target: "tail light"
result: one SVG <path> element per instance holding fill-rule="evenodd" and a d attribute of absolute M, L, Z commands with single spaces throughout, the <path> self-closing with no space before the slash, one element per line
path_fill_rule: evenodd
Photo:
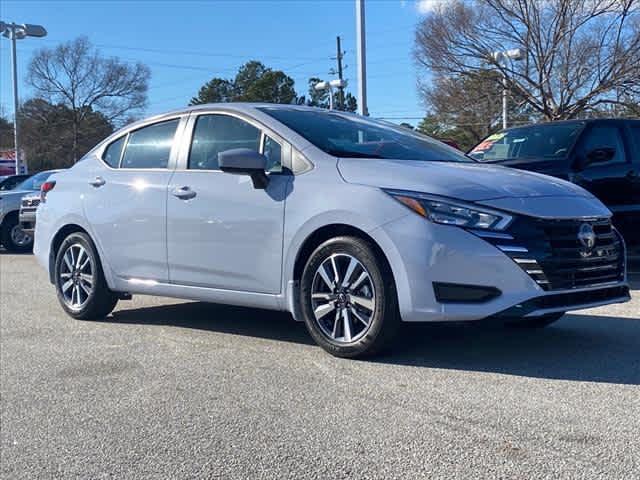
<path fill-rule="evenodd" d="M 54 181 L 47 181 L 42 184 L 40 190 L 40 195 L 41 203 L 44 203 L 46 200 L 47 193 L 54 189 L 56 182 Z"/>

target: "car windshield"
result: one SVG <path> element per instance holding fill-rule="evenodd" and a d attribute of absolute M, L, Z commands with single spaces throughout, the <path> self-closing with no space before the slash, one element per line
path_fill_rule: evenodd
<path fill-rule="evenodd" d="M 28 177 L 20 175 L 21 176 L 12 176 L 6 177 L 0 181 L 0 191 L 7 191 L 12 190 L 18 185 Z"/>
<path fill-rule="evenodd" d="M 402 127 L 341 112 L 326 112 L 278 107 L 261 107 L 258 109 L 285 125 L 328 154 L 345 158 L 370 158 L 406 160 L 458 162 L 473 162 L 473 160 L 454 148 L 410 130 Z"/>
<path fill-rule="evenodd" d="M 30 177 L 18 185 L 15 189 L 20 191 L 24 190 L 31 191 L 36 191 L 40 190 L 41 185 L 47 180 L 50 175 L 55 172 L 47 171 L 45 172 L 41 172 L 37 174 Z"/>
<path fill-rule="evenodd" d="M 469 156 L 481 162 L 496 162 L 504 160 L 517 159 L 545 160 L 562 159 L 566 157 L 578 136 L 584 127 L 584 122 L 566 124 L 560 123 L 554 124 L 534 125 L 526 127 L 512 129 L 489 136 L 470 151 Z"/>

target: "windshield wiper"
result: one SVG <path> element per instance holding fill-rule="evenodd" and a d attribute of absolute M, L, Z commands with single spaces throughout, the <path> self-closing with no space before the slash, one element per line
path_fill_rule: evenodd
<path fill-rule="evenodd" d="M 366 158 L 381 159 L 386 158 L 379 155 L 368 153 L 353 151 L 334 149 L 330 149 L 325 152 L 329 154 L 337 157 L 350 158 Z"/>

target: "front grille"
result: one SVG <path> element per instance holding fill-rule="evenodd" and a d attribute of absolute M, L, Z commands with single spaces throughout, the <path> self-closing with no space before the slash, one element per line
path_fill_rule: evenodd
<path fill-rule="evenodd" d="M 501 238 L 487 239 L 508 255 L 545 290 L 553 290 L 570 289 L 617 282 L 624 279 L 625 254 L 620 235 L 612 226 L 609 219 L 571 220 L 551 220 L 523 217 L 518 217 Z M 580 230 L 585 224 L 591 227 L 595 235 L 595 244 L 590 248 L 586 247 L 579 238 Z"/>

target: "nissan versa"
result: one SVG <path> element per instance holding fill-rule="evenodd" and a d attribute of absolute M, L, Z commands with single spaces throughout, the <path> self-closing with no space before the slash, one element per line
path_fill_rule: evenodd
<path fill-rule="evenodd" d="M 448 146 L 405 129 L 351 114 L 303 107 L 256 104 L 209 104 L 176 111 L 127 126 L 98 145 L 71 169 L 57 174 L 43 185 L 35 235 L 35 253 L 55 285 L 61 305 L 74 319 L 100 318 L 110 313 L 118 301 L 133 294 L 151 294 L 288 311 L 304 322 L 315 341 L 333 355 L 353 357 L 375 352 L 388 345 L 400 322 L 483 320 L 491 316 L 532 328 L 549 324 L 570 310 L 629 300 L 623 240 L 611 224 L 609 210 L 590 193 L 571 183 L 543 175 L 479 163 Z"/>

